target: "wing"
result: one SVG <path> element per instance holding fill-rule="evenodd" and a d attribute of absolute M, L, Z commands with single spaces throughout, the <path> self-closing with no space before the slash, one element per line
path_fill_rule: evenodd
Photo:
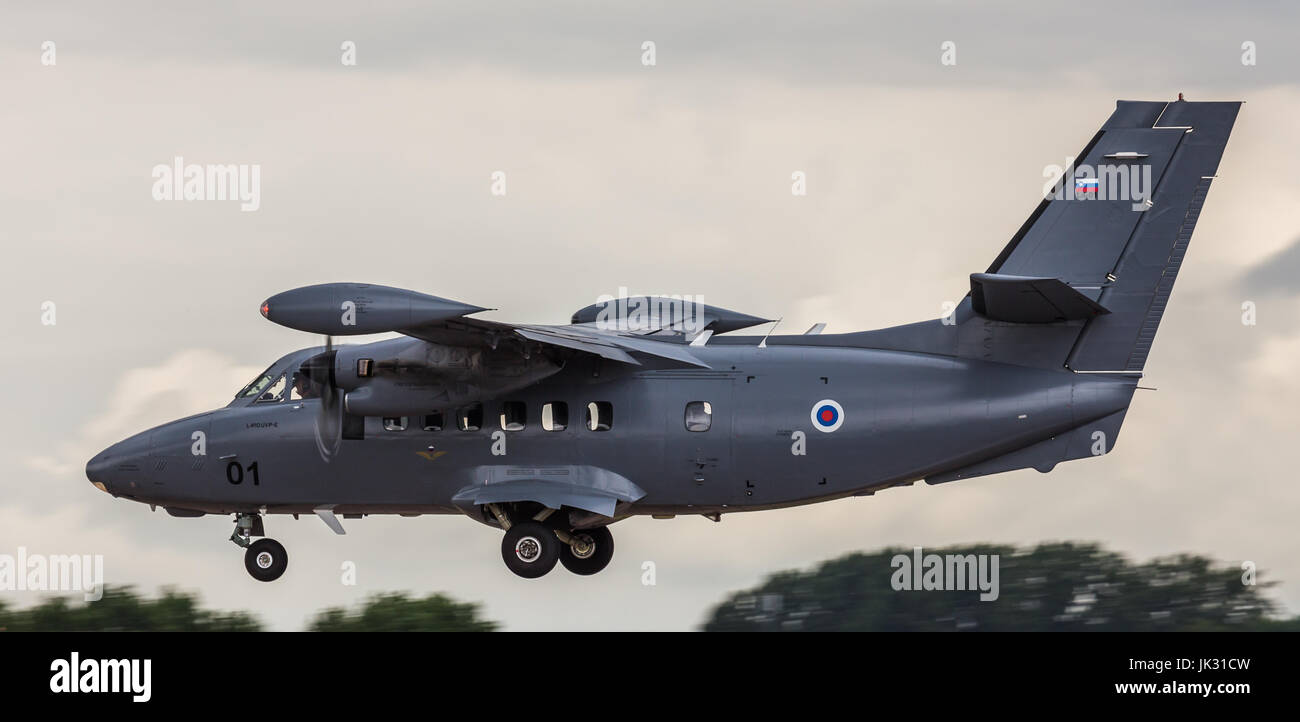
<path fill-rule="evenodd" d="M 641 365 L 640 356 L 656 359 L 663 365 L 710 368 L 689 351 L 685 334 L 670 334 L 651 338 L 624 331 L 603 329 L 594 323 L 576 323 L 564 326 L 518 325 L 468 318 L 472 314 L 489 309 L 412 291 L 372 284 L 332 283 L 295 289 L 272 296 L 260 306 L 262 315 L 277 324 L 309 332 L 330 335 L 351 335 L 396 332 L 439 346 L 521 351 L 526 358 L 529 351 L 539 346 L 592 355 L 632 365 Z"/>
<path fill-rule="evenodd" d="M 710 367 L 690 353 L 687 346 L 675 337 L 658 340 L 627 334 L 604 331 L 587 324 L 560 326 L 532 325 L 515 325 L 462 317 L 450 320 L 438 321 L 399 331 L 403 334 L 432 343 L 454 345 L 485 345 L 495 348 L 503 342 L 522 340 L 544 345 L 567 349 L 633 365 L 642 365 L 633 354 L 648 356 L 673 365 L 702 368 Z"/>

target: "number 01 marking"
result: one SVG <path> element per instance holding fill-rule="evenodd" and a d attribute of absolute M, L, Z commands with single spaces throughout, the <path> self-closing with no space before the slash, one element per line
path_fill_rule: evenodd
<path fill-rule="evenodd" d="M 227 480 L 232 484 L 237 485 L 243 482 L 245 474 L 245 468 L 240 466 L 237 461 L 230 461 L 226 468 L 226 472 Z M 254 462 L 247 467 L 247 472 L 251 474 L 254 486 L 260 486 L 260 477 L 257 462 Z"/>

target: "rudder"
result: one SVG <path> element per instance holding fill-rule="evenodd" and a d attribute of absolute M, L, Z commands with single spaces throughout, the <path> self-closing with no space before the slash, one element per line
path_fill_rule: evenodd
<path fill-rule="evenodd" d="M 1076 371 L 1115 371 L 1142 372 L 1182 263 L 1240 107 L 1240 102 L 1176 102 L 1170 103 L 1152 127 L 1157 128 L 1184 128 L 1184 135 L 1151 199 L 1152 207 L 1146 210 L 1110 274 L 1113 280 L 1104 287 L 1098 301 L 1112 313 L 1087 322 L 1065 364 Z"/>

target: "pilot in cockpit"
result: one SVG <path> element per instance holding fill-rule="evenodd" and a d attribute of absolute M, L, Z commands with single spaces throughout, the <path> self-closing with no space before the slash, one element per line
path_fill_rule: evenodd
<path fill-rule="evenodd" d="M 293 388 L 293 398 L 300 399 L 305 399 L 314 398 L 317 396 L 313 384 L 303 373 L 299 372 L 295 376 Z"/>

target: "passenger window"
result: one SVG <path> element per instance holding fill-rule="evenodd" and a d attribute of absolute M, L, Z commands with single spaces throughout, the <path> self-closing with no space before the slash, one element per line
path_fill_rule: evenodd
<path fill-rule="evenodd" d="M 483 420 L 483 408 L 482 404 L 475 404 L 472 406 L 461 409 L 458 413 L 458 425 L 461 431 L 477 431 L 481 429 Z"/>
<path fill-rule="evenodd" d="M 408 425 L 408 417 L 383 417 L 383 426 L 386 431 L 396 432 L 405 430 Z"/>
<path fill-rule="evenodd" d="M 542 408 L 541 421 L 543 429 L 549 432 L 562 431 L 568 426 L 568 411 L 566 402 L 559 401 L 546 403 Z"/>
<path fill-rule="evenodd" d="M 500 417 L 500 428 L 507 431 L 520 431 L 525 428 L 526 416 L 526 407 L 525 402 L 503 402 Z"/>
<path fill-rule="evenodd" d="M 443 414 L 439 411 L 423 416 L 423 430 L 427 432 L 437 432 L 442 430 L 443 424 Z"/>
<path fill-rule="evenodd" d="M 286 376 L 282 375 L 273 382 L 258 396 L 257 403 L 276 403 L 283 399 L 286 386 Z"/>
<path fill-rule="evenodd" d="M 694 432 L 702 432 L 710 430 L 712 410 L 710 402 L 698 401 L 692 401 L 687 404 L 685 410 L 685 426 L 687 431 Z"/>
<path fill-rule="evenodd" d="M 586 421 L 588 429 L 592 431 L 608 431 L 612 427 L 613 417 L 612 404 L 608 402 L 599 401 L 601 402 L 591 402 L 587 405 L 586 414 Z"/>

